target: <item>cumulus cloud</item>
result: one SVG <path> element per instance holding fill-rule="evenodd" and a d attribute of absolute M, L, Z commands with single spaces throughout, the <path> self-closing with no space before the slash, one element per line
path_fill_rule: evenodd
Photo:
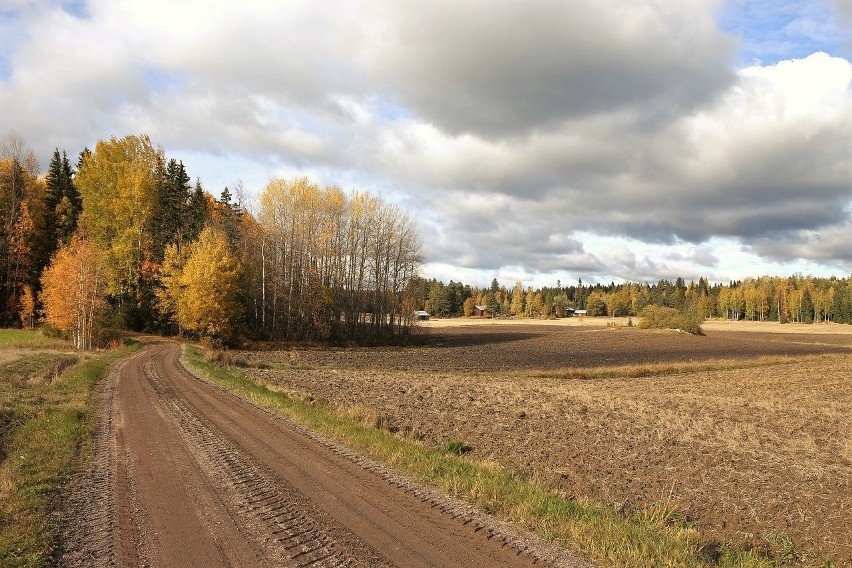
<path fill-rule="evenodd" d="M 549 237 L 535 237 L 541 232 L 557 235 L 567 227 L 655 242 L 689 241 L 699 244 L 718 234 L 750 243 L 802 231 L 818 231 L 842 225 L 848 217 L 845 208 L 850 199 L 852 119 L 848 92 L 852 71 L 849 61 L 816 53 L 806 59 L 744 69 L 729 90 L 713 104 L 654 129 L 628 115 L 569 122 L 556 132 L 528 137 L 512 145 L 463 135 L 453 136 L 423 125 L 430 136 L 411 136 L 410 143 L 382 154 L 394 179 L 405 179 L 406 172 L 430 186 L 470 188 L 477 191 L 483 212 L 500 203 L 501 210 L 482 216 L 475 226 L 480 233 L 485 219 L 504 219 L 494 231 L 506 230 L 506 219 L 534 219 L 535 230 L 512 227 L 513 234 L 525 234 L 528 242 L 540 247 Z M 446 208 L 446 223 L 455 235 L 465 231 L 464 224 L 452 228 L 453 219 L 471 216 L 456 200 L 440 200 Z M 469 242 L 477 242 L 472 229 Z"/>
<path fill-rule="evenodd" d="M 630 279 L 655 278 L 669 271 L 724 270 L 725 257 L 712 248 L 720 237 L 777 262 L 800 258 L 850 269 L 848 247 L 852 168 L 852 66 L 847 59 L 825 53 L 736 69 L 738 41 L 716 25 L 720 3 L 568 0 L 535 2 L 367 2 L 326 6 L 307 1 L 281 3 L 265 0 L 239 3 L 96 0 L 64 7 L 52 1 L 14 3 L 0 19 L 0 45 L 0 107 L 16 111 L 2 115 L 0 128 L 21 131 L 45 162 L 56 145 L 73 153 L 101 138 L 144 131 L 178 159 L 183 154 L 252 167 L 264 173 L 224 172 L 228 182 L 299 171 L 377 191 L 415 212 L 434 270 L 529 276 L 564 271 Z M 822 11 L 787 23 L 783 38 L 838 35 Z M 608 250 L 592 250 L 588 236 L 621 239 Z M 652 255 L 639 254 L 632 242 L 664 247 Z"/>
<path fill-rule="evenodd" d="M 488 136 L 504 136 L 554 127 L 569 118 L 630 108 L 654 115 L 687 110 L 711 98 L 734 78 L 727 63 L 734 54 L 735 42 L 715 26 L 713 4 L 678 1 L 662 3 L 624 2 L 604 3 L 588 0 L 494 3 L 484 1 L 456 2 L 448 1 L 396 4 L 388 21 L 392 37 L 385 56 L 371 69 L 413 112 L 452 134 L 467 132 Z"/>

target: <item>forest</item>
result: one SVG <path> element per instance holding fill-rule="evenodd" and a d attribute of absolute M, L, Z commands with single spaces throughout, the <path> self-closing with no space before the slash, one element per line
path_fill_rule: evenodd
<path fill-rule="evenodd" d="M 226 344 L 241 338 L 377 343 L 398 341 L 410 332 L 414 310 L 424 309 L 439 317 L 467 316 L 478 305 L 499 316 L 562 317 L 572 309 L 586 309 L 589 316 L 639 316 L 647 306 L 663 306 L 710 317 L 804 323 L 821 322 L 852 323 L 852 279 L 802 276 L 766 276 L 712 286 L 707 280 L 646 283 L 556 285 L 534 289 L 517 282 L 511 290 L 493 280 L 488 288 L 423 279 L 418 273 L 425 258 L 412 215 L 370 193 L 322 187 L 306 178 L 270 180 L 249 212 L 241 186 L 233 193 L 226 187 L 215 197 L 196 179 L 194 185 L 182 162 L 169 157 L 144 134 L 98 141 L 94 149 L 83 148 L 72 165 L 65 150 L 56 149 L 45 174 L 21 135 L 11 132 L 0 144 L 0 326 L 44 327 L 48 332 L 69 334 L 79 349 L 100 346 L 119 330 L 188 335 Z"/>
<path fill-rule="evenodd" d="M 414 305 L 405 288 L 422 263 L 422 253 L 412 216 L 372 194 L 319 186 L 303 178 L 290 180 L 272 179 L 260 195 L 256 213 L 248 212 L 240 187 L 234 196 L 226 186 L 216 199 L 197 181 L 193 184 L 181 160 L 170 159 L 143 134 L 97 142 L 94 150 L 82 149 L 73 167 L 65 151 L 56 150 L 45 175 L 20 135 L 11 132 L 0 146 L 0 278 L 0 326 L 43 326 L 49 331 L 69 334 L 78 348 L 92 348 L 104 343 L 115 331 L 126 330 L 205 337 L 216 343 L 230 343 L 241 337 L 326 341 L 393 342 L 409 332 Z"/>
<path fill-rule="evenodd" d="M 704 318 L 807 323 L 828 322 L 852 324 L 852 278 L 820 278 L 797 274 L 788 277 L 764 276 L 721 284 L 711 284 L 704 278 L 687 283 L 680 277 L 673 283 L 665 279 L 653 284 L 634 282 L 585 285 L 581 278 L 576 285 L 564 286 L 558 281 L 555 287 L 526 288 L 518 281 L 511 290 L 501 286 L 495 278 L 489 287 L 481 288 L 452 281 L 447 284 L 437 280 L 417 279 L 410 285 L 418 306 L 439 317 L 470 316 L 475 305 L 486 307 L 489 315 L 527 317 L 563 317 L 571 309 L 585 309 L 588 316 L 639 316 L 647 306 L 660 306 L 682 310 L 694 310 Z"/>

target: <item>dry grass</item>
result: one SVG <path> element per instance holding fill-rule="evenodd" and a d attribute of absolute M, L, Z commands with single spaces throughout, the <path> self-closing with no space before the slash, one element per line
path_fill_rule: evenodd
<path fill-rule="evenodd" d="M 56 511 L 61 490 L 82 449 L 86 447 L 86 439 L 96 421 L 94 410 L 98 397 L 93 394 L 108 362 L 128 352 L 103 353 L 80 355 L 66 352 L 70 345 L 56 340 L 49 340 L 33 332 L 17 330 L 0 330 L 0 456 L 0 566 L 52 566 L 58 531 Z"/>
<path fill-rule="evenodd" d="M 488 318 L 462 318 L 434 319 L 416 324 L 424 329 L 469 326 L 518 326 L 541 325 L 571 327 L 581 327 L 591 329 L 613 327 L 627 327 L 629 318 L 637 325 L 641 318 L 613 317 L 577 317 L 553 319 L 521 318 L 492 320 Z M 829 323 L 802 324 L 796 323 L 781 324 L 771 321 L 758 322 L 715 319 L 708 319 L 701 325 L 704 330 L 741 332 L 746 333 L 807 334 L 852 335 L 852 325 Z"/>

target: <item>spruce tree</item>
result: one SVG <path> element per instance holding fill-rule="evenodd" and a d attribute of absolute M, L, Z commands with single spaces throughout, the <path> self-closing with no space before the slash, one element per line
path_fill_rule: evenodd
<path fill-rule="evenodd" d="M 207 197 L 199 179 L 197 179 L 194 190 L 190 196 L 187 217 L 184 224 L 185 229 L 184 242 L 192 242 L 196 240 L 205 226 L 209 223 L 211 214 L 208 204 Z"/>
<path fill-rule="evenodd" d="M 82 201 L 80 195 L 73 182 L 74 173 L 69 162 L 65 151 L 61 152 L 56 148 L 49 166 L 45 181 L 46 189 L 44 196 L 44 221 L 41 233 L 34 244 L 34 270 L 36 275 L 40 274 L 60 246 L 68 244 L 77 226 L 77 222 L 82 210 Z"/>
<path fill-rule="evenodd" d="M 814 308 L 813 304 L 812 297 L 808 288 L 806 287 L 804 290 L 802 300 L 802 314 L 803 322 L 807 324 L 812 324 L 814 321 Z"/>
<path fill-rule="evenodd" d="M 166 247 L 171 244 L 181 245 L 187 241 L 185 228 L 188 215 L 190 192 L 189 177 L 182 162 L 171 159 L 167 165 L 160 164 L 158 168 L 158 178 L 157 201 L 155 205 L 155 213 L 152 218 L 153 257 L 156 262 L 162 263 Z"/>

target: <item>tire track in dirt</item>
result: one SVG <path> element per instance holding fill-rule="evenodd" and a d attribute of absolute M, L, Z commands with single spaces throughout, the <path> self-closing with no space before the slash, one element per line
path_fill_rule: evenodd
<path fill-rule="evenodd" d="M 236 566 L 244 565 L 337 567 L 342 566 L 529 566 L 539 563 L 561 566 L 587 566 L 523 533 L 499 523 L 461 503 L 440 496 L 295 426 L 291 423 L 187 372 L 179 362 L 180 348 L 174 344 L 151 345 L 114 368 L 105 387 L 91 465 L 72 485 L 71 520 L 63 537 L 62 566 L 168 566 L 187 565 Z"/>
<path fill-rule="evenodd" d="M 99 418 L 96 428 L 91 458 L 86 469 L 71 480 L 65 510 L 60 540 L 63 545 L 59 564 L 69 566 L 90 566 L 97 568 L 110 565 L 106 560 L 113 556 L 112 528 L 115 515 L 115 506 L 113 497 L 114 477 L 113 464 L 117 461 L 112 454 L 113 420 L 112 407 L 115 379 L 128 360 L 118 363 L 111 371 L 101 395 L 98 413 Z"/>
<path fill-rule="evenodd" d="M 273 480 L 252 464 L 248 458 L 202 422 L 174 392 L 164 384 L 154 363 L 150 359 L 145 366 L 145 374 L 159 396 L 166 402 L 182 431 L 192 442 L 197 453 L 195 457 L 206 470 L 213 472 L 217 479 L 224 482 L 231 494 L 242 522 L 251 520 L 253 525 L 251 533 L 272 535 L 273 539 L 260 543 L 265 549 L 266 557 L 294 567 L 312 566 L 334 568 L 351 565 L 351 559 L 341 552 L 334 541 L 310 519 L 310 512 L 299 506 L 298 499 L 279 481 Z"/>

